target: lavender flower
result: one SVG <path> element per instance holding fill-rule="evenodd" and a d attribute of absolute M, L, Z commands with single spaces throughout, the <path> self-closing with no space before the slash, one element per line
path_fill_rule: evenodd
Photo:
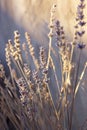
<path fill-rule="evenodd" d="M 77 33 L 81 38 L 85 32 L 86 31 L 82 31 L 80 32 L 78 31 Z"/>
<path fill-rule="evenodd" d="M 87 44 L 79 43 L 78 44 L 78 48 L 80 49 L 84 49 L 86 45 Z"/>
<path fill-rule="evenodd" d="M 78 23 L 80 26 L 84 26 L 86 23 L 87 22 L 81 21 Z"/>
<path fill-rule="evenodd" d="M 81 0 L 79 1 L 84 2 L 86 0 Z"/>
<path fill-rule="evenodd" d="M 78 6 L 79 8 L 84 9 L 86 5 L 82 3 L 81 2 Z"/>

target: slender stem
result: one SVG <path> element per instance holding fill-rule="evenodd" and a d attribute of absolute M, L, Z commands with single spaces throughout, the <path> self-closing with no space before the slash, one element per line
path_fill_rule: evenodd
<path fill-rule="evenodd" d="M 48 54 L 48 58 L 46 68 L 49 68 L 50 59 L 51 49 L 52 41 L 52 37 L 49 37 L 49 47 Z M 52 28 L 51 31 L 49 32 L 52 32 Z"/>
<path fill-rule="evenodd" d="M 53 100 L 50 89 L 48 83 L 47 85 L 46 83 L 47 87 L 50 97 L 54 110 L 57 118 L 59 121 L 59 118 L 58 113 Z M 45 76 L 46 76 L 46 75 L 45 74 Z"/>
<path fill-rule="evenodd" d="M 71 108 L 70 117 L 69 130 L 72 130 L 72 124 L 73 114 L 74 104 L 75 98 L 74 97 L 75 91 L 77 84 L 79 71 L 80 66 L 81 54 L 82 51 L 80 49 L 80 52 L 78 62 L 76 74 L 75 87 L 74 86 L 73 90 L 74 88 L 72 101 Z"/>
<path fill-rule="evenodd" d="M 60 96 L 60 88 L 57 76 L 55 67 L 52 57 L 50 57 L 50 58 L 52 65 L 53 69 L 56 82 L 58 88 L 58 92 Z"/>
<path fill-rule="evenodd" d="M 43 106 L 42 101 L 41 95 L 40 88 L 39 84 L 37 84 L 38 88 L 39 98 L 40 98 L 41 108 Z"/>
<path fill-rule="evenodd" d="M 22 69 L 18 60 L 16 62 L 20 70 L 20 71 L 24 78 L 26 82 L 26 83 L 29 87 L 28 86 L 29 91 L 31 91 L 30 84 L 25 75 Z"/>
<path fill-rule="evenodd" d="M 74 97 L 75 98 L 79 87 L 84 75 L 85 71 L 87 67 L 87 63 L 86 63 L 82 72 L 80 76 L 80 78 L 76 87 Z"/>
<path fill-rule="evenodd" d="M 12 83 L 12 84 L 15 89 L 15 85 L 14 80 L 12 74 L 11 66 L 10 65 L 8 66 L 10 71 Z"/>

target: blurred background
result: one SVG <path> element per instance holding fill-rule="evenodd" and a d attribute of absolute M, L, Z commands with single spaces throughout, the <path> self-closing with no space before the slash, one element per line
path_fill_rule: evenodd
<path fill-rule="evenodd" d="M 29 32 L 31 37 L 33 41 L 33 43 L 48 46 L 48 37 L 47 37 L 49 30 L 48 26 L 50 17 L 50 10 L 53 3 L 57 3 L 56 14 L 56 19 L 60 20 L 62 26 L 64 26 L 64 30 L 66 35 L 66 38 L 70 41 L 72 40 L 74 32 L 74 28 L 75 22 L 76 11 L 79 0 L 63 0 L 65 1 L 59 0 L 21 0 L 0 0 L 0 56 L 2 53 L 2 58 L 3 56 L 2 52 L 3 54 L 4 47 L 8 39 L 12 39 L 13 37 L 13 31 L 18 29 L 21 34 L 21 39 L 25 38 L 24 37 L 24 32 L 27 31 Z M 85 19 L 87 22 L 87 5 L 84 12 L 85 14 Z M 86 32 L 84 36 L 84 41 L 86 42 L 87 40 L 87 36 L 86 38 L 87 31 Z M 85 30 L 87 30 L 87 27 L 87 26 L 85 26 Z M 86 2 L 87 4 L 87 1 Z"/>
<path fill-rule="evenodd" d="M 53 3 L 57 3 L 56 15 L 56 19 L 60 20 L 62 26 L 64 26 L 64 28 L 67 40 L 72 41 L 73 38 L 75 21 L 76 11 L 79 0 L 0 0 L 0 59 L 5 66 L 6 66 L 4 49 L 8 39 L 13 39 L 13 32 L 14 30 L 18 30 L 21 35 L 21 41 L 23 42 L 25 41 L 24 34 L 25 31 L 28 31 L 31 37 L 32 42 L 35 46 L 40 45 L 44 45 L 42 46 L 48 47 L 48 36 L 49 30 L 48 26 L 50 17 L 50 10 Z M 80 89 L 76 99 L 76 105 L 75 109 L 77 110 L 76 117 L 77 115 L 77 122 L 74 122 L 74 126 L 78 125 L 78 128 L 82 123 L 80 122 L 83 122 L 87 117 L 87 89 L 85 84 L 85 91 L 81 89 Z M 84 42 L 87 42 L 87 24 L 85 27 L 86 32 L 83 39 Z M 87 48 L 86 48 L 82 58 L 87 60 Z M 87 5 L 84 12 L 85 14 L 85 19 L 87 22 Z M 85 0 L 86 4 L 87 2 L 86 0 Z M 79 112 L 78 110 L 79 108 Z"/>

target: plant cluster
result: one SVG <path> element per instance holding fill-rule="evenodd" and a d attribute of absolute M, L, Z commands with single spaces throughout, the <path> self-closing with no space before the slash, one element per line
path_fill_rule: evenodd
<path fill-rule="evenodd" d="M 86 71 L 87 67 L 87 61 L 85 61 L 84 66 L 82 72 L 80 72 L 80 68 L 81 58 L 82 52 L 86 45 L 83 43 L 82 38 L 85 33 L 84 28 L 86 23 L 84 20 L 84 11 L 85 5 L 84 0 L 80 0 L 80 4 L 78 5 L 75 29 L 75 34 L 72 42 L 67 42 L 63 28 L 58 20 L 57 20 L 55 24 L 55 17 L 56 5 L 53 5 L 51 12 L 51 16 L 49 26 L 50 31 L 48 36 L 49 40 L 48 57 L 44 47 L 41 46 L 39 49 L 39 59 L 36 58 L 34 48 L 31 42 L 30 36 L 26 31 L 25 36 L 26 42 L 22 44 L 20 40 L 20 35 L 18 31 L 14 31 L 14 43 L 9 39 L 5 49 L 7 65 L 8 65 L 10 73 L 10 80 L 5 75 L 4 67 L 0 63 L 0 120 L 2 120 L 0 126 L 3 130 L 15 129 L 13 130 L 73 130 L 73 117 L 75 101 L 76 95 L 78 91 Z M 58 64 L 59 68 L 56 68 L 54 60 L 51 55 L 52 51 L 52 39 L 56 33 L 57 44 L 56 44 L 58 49 L 57 53 L 59 57 L 59 62 Z M 58 97 L 55 103 L 52 93 L 50 83 L 51 78 L 50 77 L 51 73 L 51 69 L 54 74 L 54 76 L 56 83 L 58 89 L 57 89 L 56 93 Z M 78 60 L 75 64 L 74 55 L 76 47 L 78 50 Z M 60 68 L 61 74 L 61 81 L 59 82 L 58 76 L 56 70 Z M 85 130 L 87 127 L 85 121 L 80 130 Z M 4 124 L 4 129 L 1 124 Z M 31 58 L 32 63 L 29 62 Z M 56 50 L 53 51 L 56 53 Z M 25 59 L 22 58 L 25 57 Z M 54 89 L 55 91 L 55 86 Z"/>

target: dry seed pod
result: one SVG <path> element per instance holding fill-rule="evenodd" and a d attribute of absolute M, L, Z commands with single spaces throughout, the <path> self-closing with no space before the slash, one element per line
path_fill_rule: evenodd
<path fill-rule="evenodd" d="M 46 68 L 49 68 L 50 59 L 51 49 L 52 44 L 53 30 L 53 22 L 55 18 L 53 17 L 55 17 L 54 14 L 56 5 L 53 5 L 52 9 L 51 10 L 51 14 L 50 21 L 49 25 L 50 31 L 48 35 L 49 39 L 49 45 L 48 56 Z"/>
<path fill-rule="evenodd" d="M 0 65 L 0 78 L 3 78 L 5 75 L 4 67 L 1 63 Z"/>
<path fill-rule="evenodd" d="M 14 30 L 14 37 L 18 37 L 16 38 L 20 37 L 20 35 L 17 29 L 15 32 Z"/>
<path fill-rule="evenodd" d="M 28 65 L 25 63 L 24 66 L 24 70 L 25 74 L 27 77 L 28 79 L 30 76 L 31 70 L 30 70 Z"/>
<path fill-rule="evenodd" d="M 11 65 L 10 54 L 9 44 L 6 44 L 5 53 L 7 64 L 9 67 Z"/>
<path fill-rule="evenodd" d="M 42 47 L 40 47 L 40 54 L 39 52 L 40 58 L 39 57 L 40 61 L 40 65 L 42 69 L 43 68 L 46 66 L 46 58 L 47 60 L 46 55 L 44 48 Z"/>

